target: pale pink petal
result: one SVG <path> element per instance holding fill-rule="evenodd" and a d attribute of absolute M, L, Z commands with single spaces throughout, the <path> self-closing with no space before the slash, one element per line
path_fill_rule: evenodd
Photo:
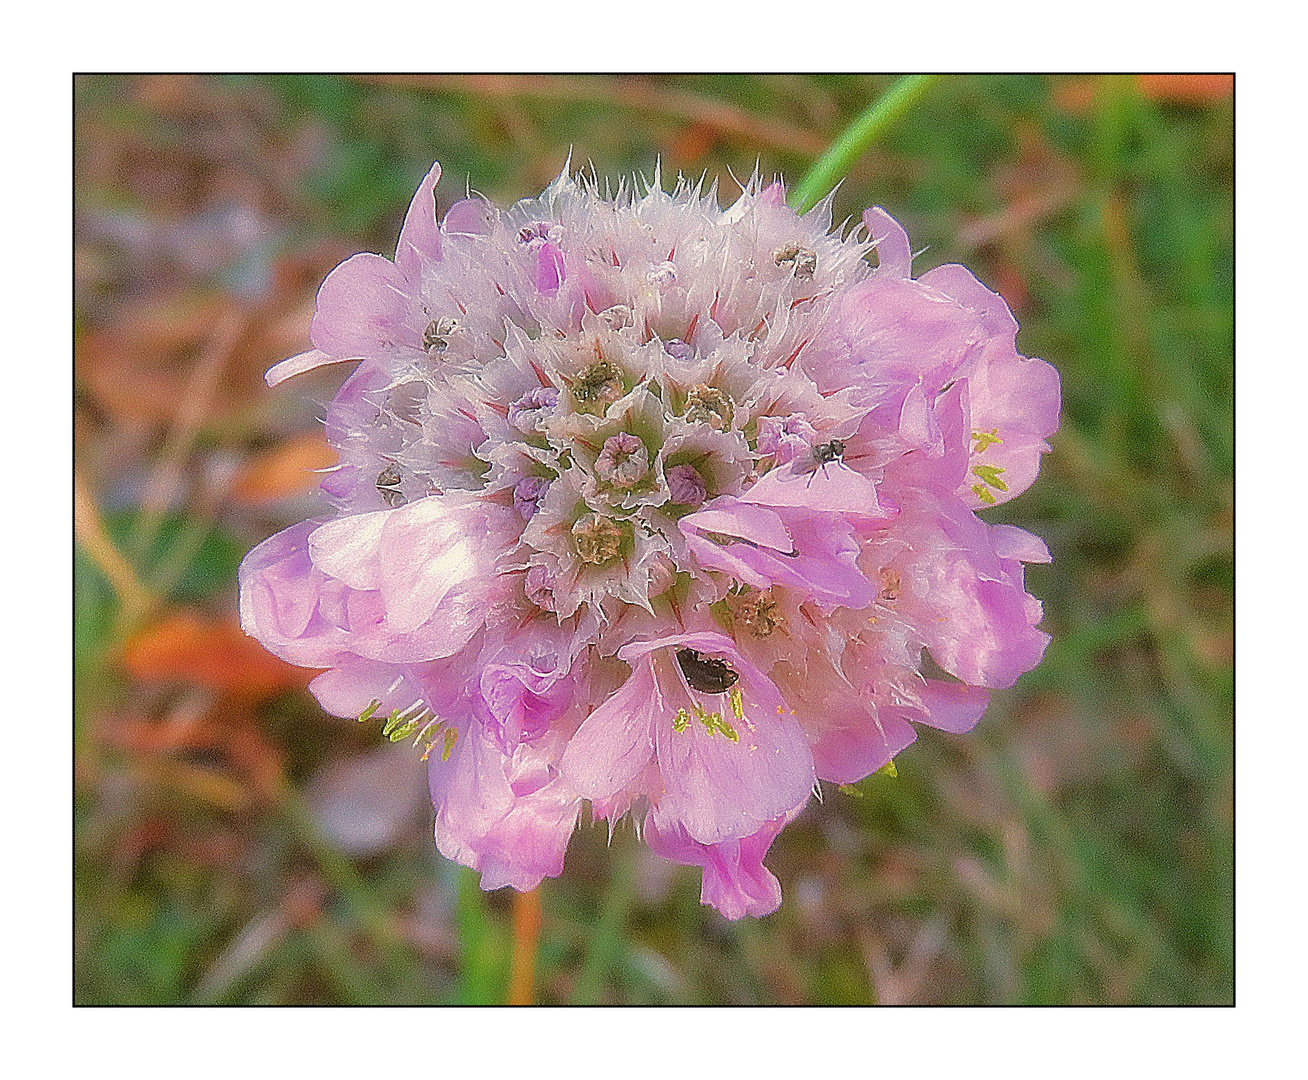
<path fill-rule="evenodd" d="M 790 508 L 810 513 L 842 514 L 849 520 L 865 519 L 883 521 L 893 516 L 894 508 L 880 506 L 875 484 L 839 461 L 821 465 L 810 471 L 797 470 L 793 463 L 772 469 L 740 498 L 740 502 L 777 509 Z"/>
<path fill-rule="evenodd" d="M 481 887 L 485 891 L 510 886 L 519 891 L 529 891 L 537 887 L 544 877 L 556 877 L 563 872 L 565 852 L 580 813 L 581 799 L 562 782 L 558 781 L 515 801 L 513 808 L 484 836 L 473 843 L 480 855 Z"/>
<path fill-rule="evenodd" d="M 928 679 L 920 692 L 922 704 L 927 714 L 917 717 L 919 722 L 953 733 L 961 734 L 971 730 L 985 713 L 989 699 L 989 692 L 983 688 Z"/>
<path fill-rule="evenodd" d="M 881 207 L 873 207 L 864 211 L 863 221 L 876 247 L 878 262 L 878 274 L 889 277 L 908 278 L 911 272 L 911 250 L 906 232 L 900 224 Z"/>
<path fill-rule="evenodd" d="M 448 858 L 474 868 L 480 865 L 479 842 L 513 809 L 515 798 L 507 776 L 505 754 L 477 723 L 461 722 L 450 727 L 460 732 L 448 760 L 443 760 L 439 747 L 429 758 L 429 785 L 436 810 L 435 833 L 438 849 Z"/>
<path fill-rule="evenodd" d="M 375 590 L 380 588 L 382 579 L 379 551 L 383 527 L 395 510 L 384 510 L 338 518 L 319 527 L 308 537 L 309 552 L 315 566 L 324 573 L 360 590 Z"/>
<path fill-rule="evenodd" d="M 653 718 L 656 753 L 665 789 L 658 803 L 661 819 L 680 823 L 692 839 L 708 844 L 749 835 L 767 821 L 805 805 L 815 781 L 812 756 L 805 733 L 773 683 L 740 655 L 730 638 L 711 632 L 703 635 L 680 635 L 671 644 L 683 644 L 722 656 L 739 672 L 743 717 L 734 717 L 727 695 L 717 695 L 716 707 L 739 736 L 734 741 L 692 719 L 681 732 L 674 729 L 675 711 L 667 684 L 662 684 L 663 714 Z M 661 678 L 679 679 L 675 660 L 667 659 Z M 692 702 L 683 689 L 681 698 L 687 706 Z"/>
<path fill-rule="evenodd" d="M 715 907 L 726 919 L 734 921 L 745 916 L 762 917 L 776 910 L 782 901 L 780 883 L 762 862 L 770 845 L 788 819 L 784 816 L 765 824 L 752 835 L 711 845 L 696 842 L 678 823 L 660 823 L 660 815 L 656 810 L 645 819 L 644 837 L 651 850 L 662 857 L 682 864 L 703 867 L 701 903 Z"/>
<path fill-rule="evenodd" d="M 496 559 L 521 519 L 511 507 L 503 507 L 471 499 L 455 500 L 453 496 L 431 496 L 392 511 L 384 523 L 378 548 L 381 593 L 386 604 L 388 625 L 398 633 L 406 633 L 428 622 L 444 599 L 455 590 L 466 592 L 470 586 L 489 586 Z"/>
<path fill-rule="evenodd" d="M 324 365 L 335 363 L 345 359 L 342 357 L 332 356 L 317 349 L 313 349 L 282 361 L 270 368 L 265 375 L 266 384 L 272 388 L 292 377 Z"/>
<path fill-rule="evenodd" d="M 406 214 L 397 245 L 395 260 L 396 267 L 415 286 L 421 282 L 424 267 L 441 260 L 442 254 L 435 196 L 435 187 L 441 176 L 441 166 L 436 162 L 425 176 L 413 198 Z"/>
<path fill-rule="evenodd" d="M 966 268 L 957 264 L 946 264 L 935 268 L 920 276 L 917 280 L 950 297 L 974 312 L 988 333 L 1011 342 L 1016 336 L 1018 325 L 1005 301 L 999 295 L 988 289 Z"/>
<path fill-rule="evenodd" d="M 537 255 L 535 278 L 536 287 L 544 295 L 555 295 L 566 276 L 562 251 L 554 243 L 546 241 L 541 247 Z"/>
<path fill-rule="evenodd" d="M 421 334 L 405 324 L 417 304 L 409 298 L 407 278 L 394 264 L 378 255 L 363 252 L 347 260 L 332 271 L 319 290 L 315 312 L 310 328 L 310 336 L 317 349 L 336 358 L 346 359 L 377 355 L 399 344 L 421 350 Z"/>
<path fill-rule="evenodd" d="M 621 688 L 590 714 L 569 742 L 561 763 L 562 773 L 579 793 L 589 799 L 604 799 L 620 791 L 635 778 L 653 757 L 654 749 L 652 730 L 657 719 L 666 713 L 652 669 L 647 663 L 636 663 L 631 675 Z"/>
<path fill-rule="evenodd" d="M 499 212 L 491 205 L 479 198 L 467 198 L 454 203 L 447 212 L 444 218 L 442 227 L 445 234 L 486 235 L 491 232 L 491 224 Z"/>
<path fill-rule="evenodd" d="M 736 499 L 730 496 L 722 496 L 701 509 L 680 519 L 683 525 L 696 532 L 719 532 L 773 548 L 780 551 L 790 551 L 792 547 L 791 539 L 780 517 L 770 509 L 749 505 L 742 499 Z"/>
<path fill-rule="evenodd" d="M 1047 546 L 1041 538 L 1016 526 L 1004 524 L 990 525 L 990 534 L 996 554 L 1002 559 L 1016 559 L 1023 562 L 1038 563 L 1050 563 L 1052 559 Z"/>

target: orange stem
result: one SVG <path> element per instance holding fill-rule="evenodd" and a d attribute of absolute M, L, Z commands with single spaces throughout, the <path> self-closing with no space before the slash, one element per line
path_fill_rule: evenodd
<path fill-rule="evenodd" d="M 541 923 L 541 900 L 539 888 L 528 892 L 514 892 L 512 913 L 513 937 L 509 990 L 507 1005 L 534 1005 L 534 980 L 536 956 Z"/>

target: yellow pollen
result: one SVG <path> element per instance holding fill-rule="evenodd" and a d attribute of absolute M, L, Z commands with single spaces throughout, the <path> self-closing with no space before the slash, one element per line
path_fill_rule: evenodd
<path fill-rule="evenodd" d="M 441 762 L 447 762 L 458 739 L 459 733 L 457 729 L 452 728 L 448 728 L 445 733 L 441 757 Z"/>
<path fill-rule="evenodd" d="M 1002 444 L 1003 440 L 997 435 L 997 427 L 988 433 L 982 432 L 973 432 L 971 438 L 978 443 L 974 450 L 978 454 L 984 452 L 989 445 L 994 444 Z"/>
<path fill-rule="evenodd" d="M 415 748 L 420 742 L 427 741 L 420 759 L 424 761 L 429 760 L 431 753 L 437 742 L 441 732 L 446 726 L 445 722 L 434 717 L 422 729 L 418 734 L 414 743 Z"/>
<path fill-rule="evenodd" d="M 738 720 L 744 720 L 743 696 L 739 687 L 732 687 L 729 693 L 729 697 L 733 716 Z"/>
<path fill-rule="evenodd" d="M 680 733 L 685 731 L 689 724 L 690 716 L 683 707 L 678 711 L 673 721 L 673 730 Z"/>
<path fill-rule="evenodd" d="M 999 478 L 999 474 L 1006 472 L 1004 468 L 991 465 L 979 465 L 972 468 L 971 472 L 996 489 L 1002 491 L 1008 491 L 1008 485 Z"/>
<path fill-rule="evenodd" d="M 976 496 L 984 502 L 993 504 L 997 501 L 993 495 L 981 484 L 972 484 L 971 489 Z"/>

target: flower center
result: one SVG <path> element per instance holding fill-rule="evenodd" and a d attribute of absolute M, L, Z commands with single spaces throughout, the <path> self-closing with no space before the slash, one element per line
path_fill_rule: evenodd
<path fill-rule="evenodd" d="M 461 330 L 461 325 L 458 320 L 451 317 L 442 317 L 431 322 L 426 328 L 423 335 L 423 344 L 426 351 L 430 354 L 444 351 L 448 346 L 450 336 Z"/>
<path fill-rule="evenodd" d="M 816 269 L 817 259 L 816 253 L 797 244 L 792 243 L 776 250 L 772 255 L 777 266 L 791 266 L 795 279 L 809 279 L 813 277 Z"/>
<path fill-rule="evenodd" d="M 622 528 L 614 521 L 595 513 L 589 513 L 580 518 L 573 524 L 571 531 L 579 558 L 584 562 L 595 565 L 607 563 L 617 556 L 621 548 L 624 535 Z"/>
<path fill-rule="evenodd" d="M 513 496 L 514 506 L 526 522 L 537 512 L 539 501 L 551 482 L 548 478 L 536 476 L 528 476 L 518 482 L 514 489 Z"/>
<path fill-rule="evenodd" d="M 581 379 L 572 386 L 572 394 L 577 403 L 582 406 L 605 406 L 622 397 L 623 391 L 622 371 L 615 365 L 606 360 L 600 360 L 591 364 L 584 373 Z"/>
<path fill-rule="evenodd" d="M 721 389 L 703 384 L 698 384 L 691 388 L 687 396 L 686 421 L 705 423 L 719 430 L 729 425 L 732 413 L 732 404 L 727 394 Z"/>
<path fill-rule="evenodd" d="M 780 621 L 780 617 L 775 599 L 767 592 L 757 592 L 741 597 L 734 607 L 735 617 L 757 637 L 769 637 L 776 629 Z"/>
<path fill-rule="evenodd" d="M 540 387 L 526 393 L 521 398 L 509 405 L 507 420 L 517 430 L 527 433 L 535 431 L 538 418 L 542 410 L 553 408 L 558 403 L 559 391 L 553 387 Z"/>

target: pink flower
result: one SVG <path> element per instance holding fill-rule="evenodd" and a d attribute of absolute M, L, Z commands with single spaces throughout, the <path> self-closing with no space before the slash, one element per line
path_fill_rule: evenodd
<path fill-rule="evenodd" d="M 762 861 L 781 828 L 803 810 L 817 782 L 857 783 L 912 743 L 917 724 L 962 734 L 982 717 L 990 688 L 1009 686 L 1042 657 L 1041 605 L 1023 589 L 1023 563 L 1050 558 L 1038 537 L 975 516 L 1030 485 L 1058 420 L 1058 376 L 1047 363 L 1019 356 L 1009 309 L 960 266 L 940 267 L 914 280 L 905 232 L 879 208 L 851 235 L 830 233 L 829 202 L 801 217 L 785 207 L 781 186 L 751 183 L 726 211 L 712 190 L 621 187 L 614 199 L 566 175 L 508 212 L 467 198 L 436 218 L 434 166 L 413 198 L 393 261 L 365 253 L 344 262 L 324 281 L 310 330 L 314 348 L 271 369 L 270 384 L 324 363 L 359 361 L 328 408 L 325 428 L 341 462 L 321 485 L 335 513 L 288 529 L 253 549 L 240 570 L 243 626 L 289 662 L 326 669 L 310 686 L 329 713 L 384 718 L 388 735 L 414 739 L 429 763 L 438 849 L 482 874 L 482 886 L 528 889 L 558 873 L 584 801 L 609 822 L 633 814 L 653 852 L 703 869 L 702 899 L 730 918 L 768 914 L 781 902 L 780 885 Z M 924 676 L 924 649 L 950 679 Z"/>

